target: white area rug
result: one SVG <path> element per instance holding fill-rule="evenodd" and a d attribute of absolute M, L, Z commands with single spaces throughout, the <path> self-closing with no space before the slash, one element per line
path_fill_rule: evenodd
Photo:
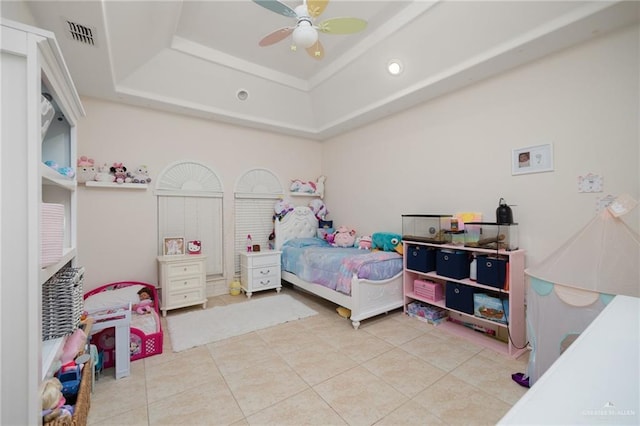
<path fill-rule="evenodd" d="M 281 294 L 270 297 L 251 299 L 243 302 L 175 315 L 167 316 L 167 327 L 174 352 L 178 352 L 205 344 L 248 333 L 257 330 L 315 315 L 318 313 L 288 295 Z"/>

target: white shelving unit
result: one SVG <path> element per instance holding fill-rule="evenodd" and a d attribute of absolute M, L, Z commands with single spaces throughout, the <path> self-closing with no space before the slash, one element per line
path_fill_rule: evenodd
<path fill-rule="evenodd" d="M 511 251 L 465 247 L 459 245 L 437 244 L 409 241 L 404 241 L 404 275 L 403 280 L 405 313 L 410 302 L 417 301 L 448 310 L 449 317 L 462 322 L 471 323 L 497 330 L 497 335 L 504 338 L 506 342 L 457 323 L 449 321 L 443 321 L 437 327 L 503 354 L 515 358 L 519 356 L 526 351 L 526 333 L 524 299 L 525 293 L 524 266 L 525 250 L 515 250 Z M 508 275 L 509 289 L 505 290 L 487 285 L 480 284 L 468 278 L 456 279 L 438 275 L 435 270 L 430 272 L 424 272 L 408 269 L 406 255 L 409 251 L 409 246 L 417 246 L 439 250 L 443 249 L 489 255 L 496 255 L 509 261 Z M 420 278 L 441 283 L 446 286 L 446 282 L 452 282 L 466 285 L 480 291 L 494 294 L 498 293 L 504 297 L 508 297 L 509 303 L 508 325 L 479 317 L 447 307 L 446 297 L 439 301 L 431 301 L 414 293 L 414 280 Z"/>
<path fill-rule="evenodd" d="M 53 33 L 14 22 L 2 19 L 1 47 L 2 111 L 2 145 L 0 149 L 0 179 L 2 248 L 0 260 L 2 281 L 0 303 L 0 324 L 2 340 L 0 362 L 1 389 L 0 424 L 41 424 L 41 385 L 54 369 L 65 340 L 64 338 L 42 341 L 42 284 L 68 263 L 74 266 L 76 255 L 76 181 L 61 174 L 43 164 L 45 160 L 55 161 L 60 167 L 75 167 L 77 135 L 76 126 L 84 111 Z M 62 258 L 56 263 L 41 269 L 40 253 L 41 235 L 40 215 L 42 203 L 55 203 L 64 205 L 64 232 Z M 41 131 L 41 93 L 49 93 L 56 113 L 44 138 Z"/>

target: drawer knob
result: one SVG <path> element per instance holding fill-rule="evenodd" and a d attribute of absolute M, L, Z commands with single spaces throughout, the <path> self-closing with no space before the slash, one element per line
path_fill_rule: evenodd
<path fill-rule="evenodd" d="M 186 272 L 188 268 L 186 267 L 185 267 L 182 269 Z"/>
<path fill-rule="evenodd" d="M 270 272 L 270 270 L 262 270 L 259 272 L 263 275 L 268 275 Z"/>
<path fill-rule="evenodd" d="M 184 281 L 183 285 L 187 285 L 188 281 Z"/>
<path fill-rule="evenodd" d="M 267 281 L 260 281 L 260 284 L 264 286 L 269 284 L 270 282 L 270 280 L 265 280 Z"/>

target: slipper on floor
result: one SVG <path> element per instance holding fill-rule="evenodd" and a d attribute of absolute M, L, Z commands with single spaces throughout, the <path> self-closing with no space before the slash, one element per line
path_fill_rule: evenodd
<path fill-rule="evenodd" d="M 523 373 L 514 373 L 513 375 L 512 373 L 512 378 L 515 382 L 524 387 L 528 388 L 530 387 L 529 382 L 529 377 L 527 376 Z"/>

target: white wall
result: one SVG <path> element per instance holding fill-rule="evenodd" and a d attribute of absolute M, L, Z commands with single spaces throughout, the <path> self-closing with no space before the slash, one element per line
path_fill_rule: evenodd
<path fill-rule="evenodd" d="M 528 265 L 538 263 L 587 223 L 595 215 L 597 199 L 607 194 L 629 194 L 640 200 L 639 145 L 639 29 L 635 26 L 567 50 L 331 140 L 323 144 L 323 173 L 328 176 L 326 202 L 335 226 L 351 225 L 361 234 L 384 231 L 401 233 L 401 214 L 450 214 L 463 211 L 483 212 L 485 221 L 495 221 L 495 211 L 502 196 L 511 205 L 520 229 L 520 247 L 528 250 Z M 555 172 L 511 176 L 511 149 L 554 143 Z M 604 193 L 577 193 L 577 177 L 590 172 L 604 176 Z M 640 229 L 637 210 L 625 220 L 635 230 Z"/>
<path fill-rule="evenodd" d="M 494 221 L 498 199 L 504 197 L 513 207 L 515 221 L 520 223 L 520 246 L 528 251 L 528 265 L 539 262 L 587 223 L 595 213 L 597 200 L 604 195 L 627 193 L 640 200 L 638 107 L 639 91 L 638 27 L 614 33 L 552 56 L 323 143 L 277 135 L 217 123 L 91 99 L 83 99 L 88 116 L 80 123 L 80 153 L 106 162 L 121 161 L 131 167 L 147 163 L 154 177 L 169 163 L 182 159 L 200 161 L 211 166 L 221 177 L 225 188 L 225 253 L 233 254 L 233 190 L 236 180 L 249 169 L 262 166 L 273 171 L 286 187 L 290 178 L 313 179 L 322 173 L 327 176 L 326 202 L 335 225 L 353 225 L 361 235 L 379 231 L 401 232 L 401 214 L 431 214 L 480 211 L 487 221 Z M 79 262 L 87 267 L 86 289 L 111 281 L 130 279 L 156 282 L 156 206 L 152 188 L 143 192 L 80 188 L 79 193 Z M 555 172 L 511 176 L 511 149 L 547 143 L 554 144 Z M 577 193 L 577 176 L 591 172 L 605 176 L 605 192 L 593 194 Z M 225 254 L 226 281 L 232 279 L 233 259 Z M 624 221 L 638 231 L 639 227 L 637 211 Z"/>
<path fill-rule="evenodd" d="M 225 262 L 226 279 L 215 288 L 209 288 L 210 292 L 224 292 L 233 277 L 234 225 L 233 207 L 235 182 L 249 170 L 255 168 L 267 168 L 280 178 L 283 188 L 287 189 L 291 178 L 315 179 L 320 173 L 321 155 L 321 144 L 317 142 L 263 132 L 187 117 L 87 98 L 82 98 L 87 115 L 80 123 L 78 154 L 88 156 L 101 163 L 121 162 L 131 169 L 146 163 L 153 180 L 168 164 L 181 160 L 194 160 L 210 166 L 220 177 L 224 188 Z M 124 280 L 135 280 L 156 283 L 157 227 L 157 210 L 152 181 L 150 188 L 145 191 L 79 187 L 78 202 L 78 262 L 86 268 L 85 291 L 109 282 Z"/>

